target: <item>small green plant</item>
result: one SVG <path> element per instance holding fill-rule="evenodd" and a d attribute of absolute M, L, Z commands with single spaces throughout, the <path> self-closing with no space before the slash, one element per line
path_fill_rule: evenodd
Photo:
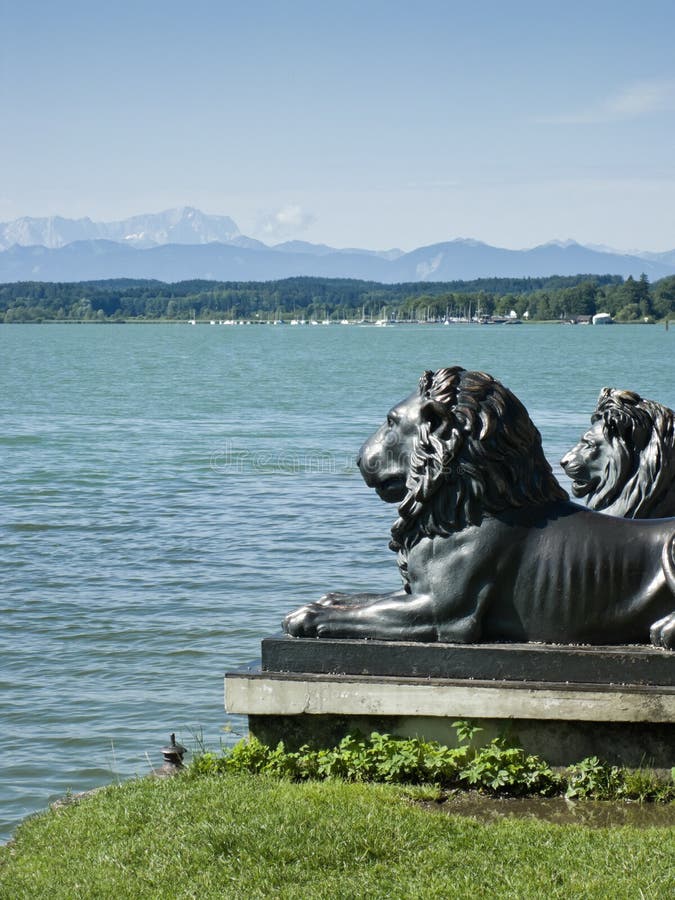
<path fill-rule="evenodd" d="M 483 729 L 470 720 L 458 720 L 452 723 L 452 727 L 454 728 L 460 743 L 470 743 L 476 734 L 482 731 Z"/>
<path fill-rule="evenodd" d="M 555 792 L 559 785 L 559 778 L 548 765 L 537 757 L 526 753 L 522 748 L 511 746 L 502 738 L 495 738 L 488 745 L 476 752 L 461 773 L 461 779 L 468 785 L 492 791 L 513 794 L 528 794 L 535 793 L 545 795 Z"/>
<path fill-rule="evenodd" d="M 675 780 L 671 777 L 670 781 L 658 777 L 652 770 L 642 768 L 633 770 L 622 770 L 622 782 L 620 796 L 627 799 L 633 799 L 641 802 L 648 801 L 657 801 L 666 802 L 675 799 Z"/>
<path fill-rule="evenodd" d="M 592 796 L 596 799 L 607 799 L 615 795 L 619 786 L 619 768 L 602 763 L 597 756 L 584 759 L 579 763 L 568 767 L 566 780 L 568 784 L 564 795 L 568 799 L 588 798 Z"/>

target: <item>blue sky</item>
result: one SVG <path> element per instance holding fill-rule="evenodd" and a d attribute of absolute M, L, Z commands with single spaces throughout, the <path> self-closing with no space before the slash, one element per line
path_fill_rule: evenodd
<path fill-rule="evenodd" d="M 0 0 L 0 220 L 57 214 L 109 220 L 186 204 L 233 217 L 243 231 L 272 243 L 293 237 L 341 246 L 411 247 L 466 236 L 510 248 L 568 238 L 623 249 L 675 249 L 675 5 L 671 2 L 529 2 L 341 1 L 221 2 L 47 2 Z"/>

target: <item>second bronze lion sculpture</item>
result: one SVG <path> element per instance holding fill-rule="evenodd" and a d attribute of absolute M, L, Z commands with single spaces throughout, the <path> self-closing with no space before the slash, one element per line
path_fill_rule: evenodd
<path fill-rule="evenodd" d="M 418 389 L 391 410 L 384 425 L 360 448 L 359 465 L 364 479 L 385 501 L 399 504 L 390 546 L 397 552 L 404 589 L 388 594 L 330 594 L 291 613 L 284 621 L 285 632 L 295 636 L 446 642 L 515 641 L 610 644 L 648 642 L 671 650 L 675 644 L 675 520 L 634 521 L 601 515 L 569 501 L 544 456 L 540 436 L 520 400 L 488 374 L 453 367 L 423 374 Z"/>
<path fill-rule="evenodd" d="M 561 460 L 562 467 L 572 480 L 572 491 L 576 498 L 585 497 L 589 508 L 612 515 L 633 518 L 652 518 L 675 516 L 675 413 L 671 409 L 631 391 L 603 388 L 591 420 L 591 427 L 576 445 Z"/>

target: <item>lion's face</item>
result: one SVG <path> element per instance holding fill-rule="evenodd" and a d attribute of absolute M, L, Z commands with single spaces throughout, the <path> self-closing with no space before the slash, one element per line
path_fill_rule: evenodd
<path fill-rule="evenodd" d="M 572 490 L 576 497 L 586 497 L 589 508 L 616 516 L 635 518 L 666 517 L 675 515 L 675 415 L 671 409 L 630 391 L 603 387 L 591 418 L 592 426 L 577 445 L 562 458 L 561 465 L 573 482 Z"/>
<path fill-rule="evenodd" d="M 566 473 L 572 480 L 572 493 L 578 498 L 593 494 L 602 483 L 606 476 L 613 452 L 613 445 L 607 439 L 605 435 L 602 421 L 597 421 L 582 437 L 578 444 L 569 451 L 561 460 L 561 465 Z"/>
<path fill-rule="evenodd" d="M 375 489 L 380 497 L 387 503 L 400 503 L 406 495 L 406 484 L 410 467 L 411 456 L 423 417 L 424 398 L 416 391 L 391 409 L 383 425 L 362 445 L 357 458 L 357 464 L 367 485 Z"/>
<path fill-rule="evenodd" d="M 567 495 L 556 481 L 544 456 L 539 433 L 519 400 L 506 388 L 486 373 L 469 371 L 456 366 L 423 373 L 417 390 L 391 409 L 384 424 L 363 444 L 357 459 L 364 481 L 386 502 L 398 504 L 398 517 L 392 527 L 390 548 L 402 554 L 399 564 L 403 568 L 405 554 L 423 537 L 445 536 L 464 527 L 480 525 L 484 515 L 535 504 L 567 499 Z"/>

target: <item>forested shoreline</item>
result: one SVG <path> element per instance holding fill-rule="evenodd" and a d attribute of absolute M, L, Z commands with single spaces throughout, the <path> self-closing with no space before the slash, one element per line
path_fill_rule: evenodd
<path fill-rule="evenodd" d="M 299 277 L 267 282 L 222 282 L 195 280 L 174 283 L 129 279 L 69 283 L 21 282 L 0 284 L 0 323 L 165 320 L 169 321 L 212 320 L 267 322 L 297 319 L 340 322 L 385 318 L 403 321 L 440 321 L 447 318 L 508 316 L 514 311 L 517 317 L 538 321 L 571 321 L 603 311 L 622 322 L 658 321 L 675 316 L 675 275 L 650 284 L 645 274 L 638 279 L 607 275 L 582 275 L 541 278 L 495 278 L 466 281 L 391 284 L 345 279 Z"/>

